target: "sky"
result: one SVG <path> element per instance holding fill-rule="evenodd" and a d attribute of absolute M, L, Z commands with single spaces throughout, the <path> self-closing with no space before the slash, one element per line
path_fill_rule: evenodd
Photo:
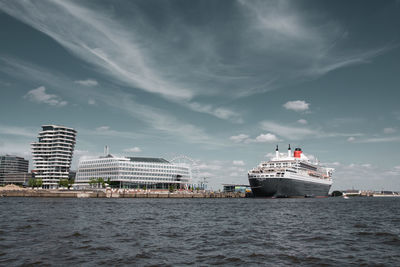
<path fill-rule="evenodd" d="M 46 1 L 0 1 L 0 154 L 16 154 L 31 160 L 30 143 L 35 141 L 42 124 L 64 125 L 78 130 L 72 169 L 76 169 L 80 159 L 102 155 L 105 144 L 109 146 L 111 154 L 123 156 L 162 157 L 168 160 L 181 156 L 194 165 L 197 177 L 207 178 L 209 189 L 219 189 L 223 183 L 247 184 L 247 171 L 270 158 L 278 143 L 281 152 L 286 152 L 288 146 L 301 147 L 305 154 L 327 166 L 335 168 L 333 189 L 400 190 L 400 1 L 330 1 L 326 0 L 288 1 L 246 1 L 242 0 L 164 1 L 145 0 L 141 1 Z"/>

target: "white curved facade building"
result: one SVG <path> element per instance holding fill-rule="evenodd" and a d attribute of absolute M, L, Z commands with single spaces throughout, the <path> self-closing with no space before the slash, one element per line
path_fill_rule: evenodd
<path fill-rule="evenodd" d="M 168 189 L 172 184 L 178 188 L 185 188 L 191 180 L 191 171 L 189 167 L 174 164 L 164 159 L 160 158 L 132 157 L 116 157 L 110 155 L 98 158 L 82 160 L 79 164 L 78 171 L 76 177 L 75 183 L 88 184 L 91 179 L 103 178 L 105 181 L 109 181 L 116 186 L 127 188 L 144 188 L 142 187 L 157 189 Z"/>
<path fill-rule="evenodd" d="M 54 125 L 43 125 L 41 131 L 38 136 L 38 142 L 31 143 L 33 161 L 36 173 L 35 174 L 35 179 L 42 179 L 44 188 L 56 188 L 60 179 L 68 179 L 69 172 L 72 160 L 73 153 L 76 141 L 76 130 L 67 127 Z"/>

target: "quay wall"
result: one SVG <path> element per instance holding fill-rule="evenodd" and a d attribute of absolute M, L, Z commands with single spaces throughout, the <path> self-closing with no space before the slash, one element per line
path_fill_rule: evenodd
<path fill-rule="evenodd" d="M 170 193 L 160 192 L 123 192 L 118 191 L 114 192 L 109 190 L 105 191 L 80 191 L 42 190 L 31 190 L 28 189 L 24 190 L 20 190 L 0 191 L 0 197 L 43 197 L 66 198 L 244 198 L 246 194 L 242 193 L 234 193 L 212 192 L 201 192 L 191 193 L 187 192 L 183 193 L 179 192 Z"/>

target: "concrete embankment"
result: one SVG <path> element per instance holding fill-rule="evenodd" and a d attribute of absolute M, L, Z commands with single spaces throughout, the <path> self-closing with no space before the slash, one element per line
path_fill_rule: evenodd
<path fill-rule="evenodd" d="M 113 191 L 109 190 L 105 191 L 77 191 L 47 190 L 39 190 L 23 189 L 25 190 L 20 190 L 0 191 L 0 197 L 45 197 L 78 198 L 241 198 L 245 197 L 245 193 L 233 193 L 211 192 L 198 192 L 194 193 L 190 192 L 175 192 L 171 193 L 163 192 L 132 192 L 120 190 L 121 191 Z"/>

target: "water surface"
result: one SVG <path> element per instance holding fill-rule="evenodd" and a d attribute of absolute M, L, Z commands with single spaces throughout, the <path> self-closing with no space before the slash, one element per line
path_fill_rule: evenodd
<path fill-rule="evenodd" d="M 358 265 L 379 265 L 398 266 L 400 261 L 400 198 L 354 198 L 346 200 L 341 198 L 311 199 L 90 199 L 46 198 L 0 198 L 0 266 L 27 265 L 80 265 L 87 266 L 110 265 L 137 265 L 141 266 L 154 265 L 170 266 L 189 265 L 267 265 L 276 266 L 291 265 L 340 266 L 353 264 Z"/>

